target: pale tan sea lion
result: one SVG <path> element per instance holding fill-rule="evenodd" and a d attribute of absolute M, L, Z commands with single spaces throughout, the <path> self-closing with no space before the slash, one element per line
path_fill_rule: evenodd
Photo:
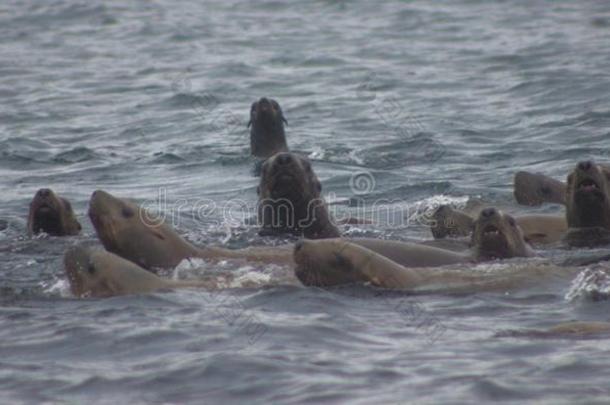
<path fill-rule="evenodd" d="M 552 244 L 561 241 L 568 229 L 566 220 L 564 216 L 542 215 L 522 215 L 514 218 L 524 234 L 524 239 L 529 243 L 537 245 Z M 436 239 L 450 237 L 463 237 L 471 234 L 474 227 L 475 219 L 466 213 L 455 209 L 448 205 L 443 205 L 437 209 L 433 217 L 434 220 L 431 226 L 431 231 Z"/>
<path fill-rule="evenodd" d="M 55 194 L 51 189 L 44 188 L 37 191 L 30 204 L 27 227 L 29 236 L 44 232 L 50 235 L 55 236 L 77 235 L 81 230 L 81 225 L 77 220 L 69 201 Z"/>
<path fill-rule="evenodd" d="M 416 272 L 404 267 L 382 255 L 357 244 L 341 239 L 326 239 L 328 240 L 308 241 L 302 240 L 296 243 L 294 248 L 295 274 L 304 285 L 324 287 L 354 283 L 371 283 L 377 286 L 388 288 L 414 288 L 422 282 L 422 276 Z"/>
<path fill-rule="evenodd" d="M 566 218 L 569 229 L 565 237 L 566 244 L 577 247 L 590 247 L 610 244 L 610 187 L 608 183 L 610 179 L 610 174 L 607 169 L 590 161 L 584 161 L 577 164 L 567 178 L 566 207 Z"/>
<path fill-rule="evenodd" d="M 285 151 L 289 150 L 287 144 L 283 125 L 288 123 L 277 101 L 263 97 L 252 104 L 250 114 L 250 120 L 248 124 L 250 128 L 250 136 L 251 154 L 256 157 L 267 158 L 279 152 Z"/>
<path fill-rule="evenodd" d="M 473 225 L 473 230 L 470 243 L 471 250 L 461 253 L 425 245 L 376 239 L 356 238 L 349 239 L 349 241 L 368 248 L 389 258 L 404 266 L 413 267 L 433 267 L 457 263 L 470 262 L 516 257 L 527 257 L 534 256 L 533 251 L 525 241 L 521 230 L 513 217 L 492 207 L 482 209 Z"/>
<path fill-rule="evenodd" d="M 269 248 L 263 247 L 234 250 L 215 247 L 196 247 L 177 234 L 174 229 L 165 223 L 162 218 L 156 217 L 135 203 L 124 199 L 117 198 L 102 190 L 98 190 L 92 194 L 89 205 L 89 216 L 99 238 L 102 243 L 107 250 L 135 263 L 148 270 L 159 268 L 173 268 L 183 260 L 189 258 L 199 258 L 216 260 L 229 259 L 242 259 L 248 261 L 263 263 L 292 264 L 292 253 L 289 247 L 283 248 Z"/>
<path fill-rule="evenodd" d="M 90 297 L 99 298 L 120 295 L 149 293 L 157 290 L 190 287 L 212 289 L 216 288 L 216 284 L 212 282 L 194 281 L 178 281 L 161 278 L 149 272 L 132 262 L 104 250 L 83 246 L 75 246 L 66 251 L 64 258 L 64 266 L 72 294 L 77 297 Z"/>
<path fill-rule="evenodd" d="M 280 233 L 292 233 L 312 239 L 338 237 L 340 236 L 340 232 L 333 222 L 321 193 L 322 187 L 307 158 L 290 152 L 281 152 L 272 156 L 263 164 L 260 183 L 257 190 L 259 196 L 258 209 L 258 220 L 261 225 L 261 235 Z"/>
<path fill-rule="evenodd" d="M 410 268 L 419 268 L 434 267 L 516 257 L 529 257 L 535 255 L 523 239 L 521 231 L 513 218 L 494 208 L 483 209 L 475 223 L 472 240 L 473 247 L 470 252 L 456 253 L 437 248 L 416 244 L 375 239 L 326 239 L 314 241 L 300 241 L 295 247 L 296 276 L 308 286 L 318 282 L 325 286 L 356 282 L 369 282 L 383 287 L 400 288 L 408 288 L 419 281 L 415 276 L 422 273 L 413 272 Z M 370 257 L 367 262 L 361 257 Z"/>
<path fill-rule="evenodd" d="M 376 252 L 346 240 L 338 239 L 302 240 L 295 244 L 295 275 L 304 285 L 326 287 L 349 284 L 368 284 L 382 288 L 415 290 L 422 292 L 469 293 L 487 291 L 508 291 L 523 287 L 530 288 L 535 283 L 546 280 L 556 282 L 558 277 L 565 278 L 566 282 L 572 279 L 577 270 L 571 268 L 559 267 L 540 259 L 510 263 L 498 263 L 497 271 L 473 271 L 474 263 L 459 263 L 438 267 L 405 267 Z"/>
<path fill-rule="evenodd" d="M 545 215 L 523 215 L 515 218 L 524 235 L 524 239 L 529 243 L 533 245 L 542 245 L 558 243 L 563 239 L 568 229 L 567 223 L 565 216 Z"/>
<path fill-rule="evenodd" d="M 537 206 L 546 203 L 565 204 L 566 185 L 563 182 L 541 174 L 522 171 L 515 173 L 514 180 L 514 196 L 517 202 L 522 205 L 533 206 Z"/>

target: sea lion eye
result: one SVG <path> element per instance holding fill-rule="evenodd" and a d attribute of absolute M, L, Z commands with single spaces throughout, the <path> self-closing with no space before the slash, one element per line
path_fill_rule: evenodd
<path fill-rule="evenodd" d="M 321 192 L 322 190 L 322 186 L 320 182 L 318 182 L 320 181 L 316 182 L 316 187 L 318 192 Z"/>
<path fill-rule="evenodd" d="M 129 207 L 123 207 L 122 210 L 122 216 L 125 218 L 130 218 L 134 216 L 134 211 Z"/>
<path fill-rule="evenodd" d="M 349 271 L 352 270 L 352 265 L 351 261 L 347 259 L 342 255 L 338 253 L 334 253 L 334 263 L 336 267 L 345 271 Z"/>
<path fill-rule="evenodd" d="M 514 218 L 512 217 L 508 217 L 508 222 L 512 227 L 516 227 L 516 222 Z"/>
<path fill-rule="evenodd" d="M 88 273 L 92 275 L 94 274 L 96 270 L 95 267 L 93 263 L 89 263 L 87 269 Z"/>

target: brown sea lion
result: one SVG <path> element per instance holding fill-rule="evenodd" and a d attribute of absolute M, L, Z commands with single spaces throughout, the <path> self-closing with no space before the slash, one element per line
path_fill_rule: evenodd
<path fill-rule="evenodd" d="M 272 156 L 263 164 L 260 183 L 257 190 L 259 196 L 258 209 L 258 220 L 261 226 L 261 234 L 288 233 L 302 235 L 306 238 L 313 239 L 339 237 L 340 232 L 333 222 L 321 193 L 322 187 L 307 158 L 290 152 L 281 152 Z"/>
<path fill-rule="evenodd" d="M 89 216 L 99 238 L 107 250 L 135 263 L 148 270 L 158 268 L 173 268 L 183 260 L 189 258 L 199 258 L 216 260 L 229 259 L 237 259 L 265 263 L 292 263 L 292 254 L 289 248 L 267 248 L 263 247 L 234 250 L 214 247 L 197 248 L 177 234 L 174 229 L 165 223 L 162 218 L 156 217 L 135 203 L 124 199 L 117 198 L 106 192 L 99 190 L 92 194 L 89 205 Z"/>
<path fill-rule="evenodd" d="M 568 245 L 576 247 L 595 246 L 610 244 L 610 187 L 608 183 L 610 179 L 610 173 L 602 167 L 590 161 L 584 161 L 577 164 L 573 171 L 569 174 L 567 179 L 566 208 L 566 218 L 569 229 L 565 238 Z"/>
<path fill-rule="evenodd" d="M 413 283 L 417 283 L 417 274 L 409 268 L 422 268 L 518 257 L 529 257 L 535 255 L 524 240 L 521 231 L 513 218 L 494 208 L 483 209 L 475 223 L 472 239 L 473 248 L 469 252 L 458 253 L 423 245 L 402 242 L 360 238 L 342 239 L 326 239 L 314 241 L 299 241 L 295 247 L 296 276 L 306 285 L 314 285 L 318 282 L 325 286 L 357 282 L 371 282 L 382 287 L 407 288 Z M 367 261 L 362 258 L 370 257 Z"/>
<path fill-rule="evenodd" d="M 539 245 L 556 243 L 562 240 L 568 228 L 565 217 L 549 215 L 523 215 L 514 218 L 522 231 L 525 241 L 531 244 Z M 455 209 L 447 204 L 439 207 L 433 216 L 434 221 L 431 226 L 431 232 L 436 239 L 451 237 L 460 237 L 471 235 L 474 228 L 475 219 L 466 213 Z"/>
<path fill-rule="evenodd" d="M 548 329 L 540 330 L 526 330 L 504 331 L 496 334 L 496 337 L 515 337 L 538 338 L 545 338 L 556 339 L 560 338 L 573 339 L 583 338 L 606 337 L 610 334 L 610 322 L 590 322 L 574 321 L 559 324 Z"/>
<path fill-rule="evenodd" d="M 53 236 L 77 235 L 82 229 L 80 224 L 77 220 L 74 213 L 70 202 L 54 193 L 51 189 L 44 188 L 37 191 L 30 204 L 27 227 L 29 236 L 44 232 Z"/>
<path fill-rule="evenodd" d="M 251 154 L 256 157 L 267 158 L 279 152 L 288 151 L 288 148 L 284 130 L 284 126 L 287 122 L 277 101 L 263 97 L 252 104 L 250 114 L 250 120 L 248 124 L 250 128 L 250 136 Z"/>
<path fill-rule="evenodd" d="M 522 171 L 515 173 L 514 180 L 514 196 L 517 202 L 522 205 L 533 206 L 537 206 L 546 203 L 565 204 L 566 185 L 563 182 L 541 174 Z"/>
<path fill-rule="evenodd" d="M 72 294 L 77 297 L 94 297 L 98 298 L 118 295 L 150 293 L 157 290 L 190 287 L 213 289 L 217 287 L 213 281 L 206 282 L 200 281 L 178 281 L 161 278 L 149 272 L 132 262 L 106 251 L 80 245 L 71 248 L 64 254 L 64 266 Z"/>

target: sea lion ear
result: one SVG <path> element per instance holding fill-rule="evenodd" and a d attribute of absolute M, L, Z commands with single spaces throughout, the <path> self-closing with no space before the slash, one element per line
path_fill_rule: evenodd
<path fill-rule="evenodd" d="M 316 183 L 316 187 L 319 193 L 320 192 L 322 191 L 322 186 L 320 182 L 318 180 Z"/>
<path fill-rule="evenodd" d="M 260 186 L 257 186 L 256 193 L 257 191 L 257 195 L 260 195 Z"/>
<path fill-rule="evenodd" d="M 80 232 L 82 229 L 82 228 L 81 224 L 77 222 L 77 228 Z"/>
<path fill-rule="evenodd" d="M 284 116 L 282 112 L 281 114 L 281 120 L 287 125 L 288 125 L 288 121 L 287 120 Z"/>
<path fill-rule="evenodd" d="M 252 124 L 252 120 L 250 119 L 247 125 L 247 129 L 248 127 L 249 129 Z"/>

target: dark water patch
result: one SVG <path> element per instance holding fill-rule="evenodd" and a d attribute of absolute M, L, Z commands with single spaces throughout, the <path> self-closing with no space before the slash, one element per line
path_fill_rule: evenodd
<path fill-rule="evenodd" d="M 99 155 L 93 150 L 86 147 L 76 147 L 76 148 L 56 154 L 53 158 L 53 161 L 57 163 L 66 163 L 68 164 L 82 162 L 98 159 Z"/>

